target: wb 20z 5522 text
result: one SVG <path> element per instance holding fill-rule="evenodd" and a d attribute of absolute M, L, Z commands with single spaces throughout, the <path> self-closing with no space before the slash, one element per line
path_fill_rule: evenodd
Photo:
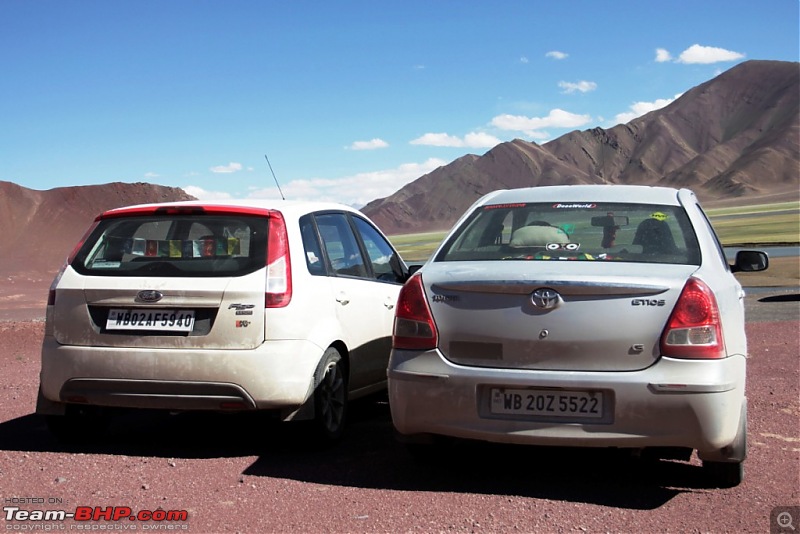
<path fill-rule="evenodd" d="M 491 409 L 494 414 L 517 414 L 588 417 L 597 418 L 602 417 L 603 413 L 602 394 L 596 393 L 574 391 L 568 392 L 546 391 L 540 392 L 513 390 L 494 390 L 491 395 Z"/>

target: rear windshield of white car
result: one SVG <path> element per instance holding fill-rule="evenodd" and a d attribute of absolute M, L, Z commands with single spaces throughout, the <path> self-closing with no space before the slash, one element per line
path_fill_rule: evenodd
<path fill-rule="evenodd" d="M 700 265 L 700 252 L 695 233 L 683 208 L 678 206 L 621 203 L 563 202 L 486 205 L 476 209 L 449 238 L 437 256 L 436 261 L 514 260 L 525 261 L 613 261 Z"/>
<path fill-rule="evenodd" d="M 102 220 L 86 240 L 72 262 L 72 267 L 81 274 L 99 276 L 217 277 L 240 276 L 265 267 L 269 218 L 245 215 L 193 215 L 163 215 L 122 217 Z"/>

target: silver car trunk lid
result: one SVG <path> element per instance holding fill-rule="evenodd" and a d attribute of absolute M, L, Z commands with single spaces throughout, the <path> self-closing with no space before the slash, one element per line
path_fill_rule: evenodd
<path fill-rule="evenodd" d="M 659 356 L 660 336 L 687 278 L 695 271 L 696 266 L 587 262 L 440 262 L 427 265 L 422 274 L 429 305 L 439 332 L 439 348 L 446 359 L 459 364 L 500 368 L 553 370 L 626 371 L 649 367 Z"/>
<path fill-rule="evenodd" d="M 265 273 L 263 269 L 242 277 L 205 278 L 201 281 L 195 278 L 99 277 L 87 277 L 79 275 L 71 268 L 67 268 L 61 277 L 53 310 L 53 332 L 58 343 L 72 345 L 134 348 L 155 348 L 250 349 L 264 342 L 264 309 Z"/>

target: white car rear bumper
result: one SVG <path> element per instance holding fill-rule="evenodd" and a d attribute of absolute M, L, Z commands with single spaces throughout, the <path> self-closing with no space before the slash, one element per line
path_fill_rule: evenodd
<path fill-rule="evenodd" d="M 223 410 L 228 409 L 290 409 L 299 407 L 308 399 L 312 391 L 314 373 L 323 352 L 321 348 L 307 341 L 269 341 L 252 350 L 142 349 L 59 345 L 52 336 L 45 336 L 42 349 L 41 396 L 54 403 L 74 402 L 103 406 L 180 410 L 197 409 Z"/>

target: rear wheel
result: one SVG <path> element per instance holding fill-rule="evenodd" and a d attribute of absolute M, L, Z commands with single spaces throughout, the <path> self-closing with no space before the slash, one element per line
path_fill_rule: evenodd
<path fill-rule="evenodd" d="M 744 462 L 721 462 L 703 461 L 703 468 L 714 485 L 721 487 L 734 487 L 739 485 L 744 479 Z"/>
<path fill-rule="evenodd" d="M 332 442 L 340 439 L 343 434 L 348 410 L 348 403 L 347 378 L 340 353 L 332 347 L 327 349 L 315 376 L 314 405 L 315 409 L 314 426 L 317 435 L 325 441 Z"/>

